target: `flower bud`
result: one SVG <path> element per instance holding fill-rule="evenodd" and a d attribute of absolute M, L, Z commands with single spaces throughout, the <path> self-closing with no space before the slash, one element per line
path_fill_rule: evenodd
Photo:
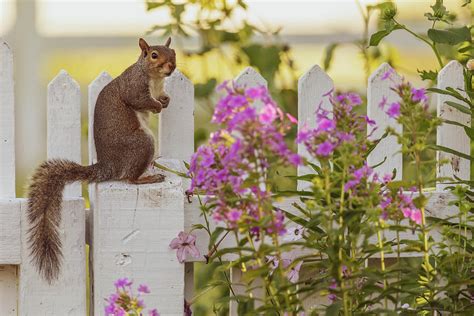
<path fill-rule="evenodd" d="M 474 71 L 474 59 L 470 59 L 466 64 L 467 69 L 473 71 Z"/>

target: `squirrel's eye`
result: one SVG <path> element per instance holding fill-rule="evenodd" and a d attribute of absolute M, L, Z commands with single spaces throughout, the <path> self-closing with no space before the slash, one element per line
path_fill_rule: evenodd
<path fill-rule="evenodd" d="M 154 59 L 158 58 L 158 54 L 155 52 L 153 52 L 151 56 L 152 56 L 153 60 Z"/>

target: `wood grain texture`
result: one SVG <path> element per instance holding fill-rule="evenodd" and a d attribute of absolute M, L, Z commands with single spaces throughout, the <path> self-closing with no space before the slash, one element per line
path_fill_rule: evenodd
<path fill-rule="evenodd" d="M 127 277 L 134 280 L 136 284 L 147 283 L 153 292 L 147 296 L 147 300 L 157 307 L 162 315 L 182 315 L 184 298 L 184 264 L 180 264 L 177 260 L 175 251 L 169 249 L 169 244 L 184 227 L 184 197 L 181 179 L 168 173 L 166 180 L 162 183 L 143 185 L 139 186 L 116 182 L 102 183 L 97 185 L 94 207 L 93 227 L 94 289 L 94 303 L 95 315 L 101 315 L 104 307 L 104 298 L 114 290 L 113 282 L 120 277 Z"/>
<path fill-rule="evenodd" d="M 49 83 L 47 97 L 47 155 L 48 159 L 57 158 L 62 158 L 71 160 L 81 164 L 81 123 L 80 88 L 77 82 L 70 77 L 65 70 L 61 70 L 59 74 Z M 66 186 L 63 195 L 65 197 L 78 197 L 82 196 L 81 183 L 77 182 Z"/>
<path fill-rule="evenodd" d="M 396 122 L 396 120 L 389 117 L 385 112 L 387 108 L 391 103 L 399 101 L 399 97 L 391 88 L 401 83 L 401 77 L 386 63 L 382 63 L 370 77 L 368 82 L 367 99 L 367 116 L 376 122 L 377 128 L 369 138 L 373 140 L 380 138 L 385 132 L 386 128 L 390 126 L 398 132 L 402 132 L 402 126 Z M 367 161 L 369 166 L 373 166 L 378 164 L 386 158 L 386 161 L 375 169 L 380 175 L 391 174 L 394 169 L 396 169 L 396 176 L 395 180 L 401 180 L 403 173 L 402 167 L 403 165 L 401 150 L 401 145 L 397 144 L 397 140 L 393 135 L 381 140 L 377 146 L 369 155 Z M 385 110 L 380 107 L 381 102 L 385 101 Z M 389 77 L 385 78 L 387 73 L 392 73 Z M 369 134 L 372 129 L 368 129 Z"/>
<path fill-rule="evenodd" d="M 0 199 L 0 264 L 21 264 L 21 252 L 20 233 L 21 231 L 20 224 L 21 211 L 20 206 L 20 200 L 16 199 Z"/>
<path fill-rule="evenodd" d="M 93 135 L 94 111 L 98 96 L 104 87 L 114 79 L 105 71 L 100 74 L 89 84 L 88 89 L 88 136 L 89 164 L 92 164 L 97 161 L 95 145 Z"/>
<path fill-rule="evenodd" d="M 51 285 L 39 277 L 37 271 L 30 262 L 29 251 L 26 237 L 28 224 L 26 218 L 27 200 L 21 200 L 22 222 L 22 234 L 21 238 L 22 244 L 21 254 L 23 259 L 20 267 L 19 290 L 19 315 L 24 316 L 53 315 L 86 315 L 86 286 L 85 223 L 84 200 L 80 198 L 63 200 L 62 219 L 60 231 L 63 248 L 63 261 L 60 275 L 58 281 Z"/>
<path fill-rule="evenodd" d="M 18 288 L 17 284 L 18 282 L 18 271 L 17 266 L 13 265 L 0 265 L 0 315 L 5 316 L 17 316 L 18 308 L 17 306 L 18 302 L 18 296 L 17 298 Z"/>
<path fill-rule="evenodd" d="M 13 55 L 11 50 L 7 43 L 2 41 L 0 37 L 0 198 L 15 198 L 15 141 L 14 137 L 15 133 L 14 114 L 14 90 L 13 67 Z"/>
<path fill-rule="evenodd" d="M 194 87 L 192 82 L 182 74 L 179 70 L 175 70 L 170 77 L 166 79 L 165 86 L 165 91 L 170 97 L 170 103 L 168 108 L 164 109 L 160 115 L 159 122 L 159 139 L 158 144 L 159 148 L 158 152 L 160 157 L 168 159 L 173 159 L 189 161 L 191 156 L 194 151 Z"/>
<path fill-rule="evenodd" d="M 333 109 L 328 96 L 324 96 L 334 89 L 334 85 L 333 80 L 317 65 L 314 66 L 298 79 L 298 130 L 302 130 L 304 128 L 312 129 L 316 127 L 316 116 L 315 114 L 319 107 L 329 111 Z M 298 154 L 308 159 L 314 163 L 318 162 L 310 156 L 305 147 L 304 144 L 298 144 Z M 306 174 L 313 173 L 312 169 L 305 166 L 298 166 L 298 175 L 301 176 Z M 308 182 L 298 181 L 298 189 L 302 190 L 308 187 Z"/>
<path fill-rule="evenodd" d="M 465 154 L 470 156 L 470 142 L 469 138 L 462 127 L 445 123 L 437 128 L 437 145 L 444 146 Z M 438 178 L 452 178 L 456 176 L 464 180 L 470 180 L 470 161 L 449 153 L 438 151 L 438 161 L 448 160 L 448 163 L 438 166 L 437 173 Z M 464 92 L 457 89 L 464 89 L 463 67 L 458 61 L 451 61 L 439 72 L 438 79 L 438 89 L 445 89 L 449 87 L 453 88 L 464 96 Z M 463 103 L 455 98 L 447 95 L 437 94 L 437 113 L 440 118 L 457 122 L 469 127 L 471 127 L 471 119 L 469 115 L 462 112 L 445 103 L 446 101 L 450 101 L 458 103 Z M 442 190 L 450 184 L 437 183 L 437 189 Z"/>

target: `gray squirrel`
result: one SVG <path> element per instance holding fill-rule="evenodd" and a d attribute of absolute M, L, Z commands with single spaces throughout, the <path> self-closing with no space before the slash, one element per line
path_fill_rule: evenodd
<path fill-rule="evenodd" d="M 61 221 L 61 213 L 62 195 L 65 185 L 77 181 L 86 181 L 90 183 L 109 181 L 126 181 L 133 184 L 145 184 L 165 181 L 162 174 L 143 175 L 154 158 L 154 139 L 147 125 L 147 113 L 159 113 L 168 106 L 170 99 L 164 92 L 164 80 L 176 69 L 176 55 L 174 50 L 170 48 L 171 38 L 166 41 L 165 45 L 149 46 L 145 40 L 140 38 L 139 45 L 141 52 L 137 62 L 130 66 L 120 75 L 103 88 L 98 97 L 95 108 L 93 129 L 97 156 L 97 162 L 87 167 L 65 159 L 55 159 L 46 161 L 37 168 L 32 177 L 28 191 L 28 203 L 27 216 L 29 224 L 28 241 L 33 263 L 42 277 L 51 284 L 58 278 L 62 259 L 61 241 L 58 229 Z"/>

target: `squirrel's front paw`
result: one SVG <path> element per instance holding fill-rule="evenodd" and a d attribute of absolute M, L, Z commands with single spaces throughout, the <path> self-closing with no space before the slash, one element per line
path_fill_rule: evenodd
<path fill-rule="evenodd" d="M 170 97 L 167 95 L 161 95 L 160 97 L 159 95 L 158 102 L 159 100 L 163 107 L 163 108 L 167 108 L 169 104 L 170 100 Z"/>

